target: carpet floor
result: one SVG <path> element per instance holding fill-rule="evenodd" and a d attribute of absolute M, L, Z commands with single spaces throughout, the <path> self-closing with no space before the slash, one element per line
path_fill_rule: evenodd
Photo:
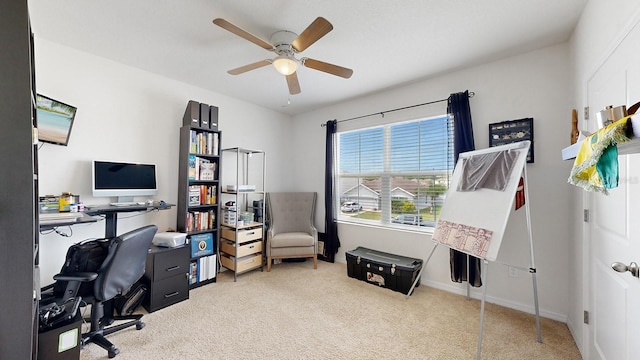
<path fill-rule="evenodd" d="M 480 301 L 425 286 L 418 286 L 408 300 L 403 294 L 347 277 L 346 264 L 319 262 L 317 270 L 313 270 L 311 261 L 300 263 L 286 263 L 275 265 L 269 273 L 258 270 L 238 276 L 236 283 L 229 271 L 218 274 L 217 282 L 190 291 L 190 299 L 149 314 L 140 307 L 146 327 L 139 331 L 133 327 L 108 336 L 121 352 L 116 359 L 380 359 L 475 359 L 480 313 Z M 566 324 L 545 318 L 541 318 L 542 344 L 536 341 L 535 316 L 487 303 L 485 309 L 484 335 L 482 345 L 482 359 L 582 359 Z M 81 360 L 107 359 L 107 352 L 92 343 L 81 350 Z"/>

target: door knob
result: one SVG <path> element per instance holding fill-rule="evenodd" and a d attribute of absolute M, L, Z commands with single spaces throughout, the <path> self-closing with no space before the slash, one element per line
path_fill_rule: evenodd
<path fill-rule="evenodd" d="M 611 266 L 615 271 L 623 273 L 624 272 L 629 271 L 635 277 L 636 277 L 640 278 L 640 268 L 637 263 L 633 262 L 631 262 L 628 266 L 623 263 L 619 262 L 615 262 L 611 264 Z"/>

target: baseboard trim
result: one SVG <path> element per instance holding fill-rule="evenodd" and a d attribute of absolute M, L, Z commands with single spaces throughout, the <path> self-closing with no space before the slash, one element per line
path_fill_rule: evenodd
<path fill-rule="evenodd" d="M 527 313 L 535 315 L 535 307 L 531 305 L 507 300 L 487 295 L 486 301 L 491 303 Z M 451 285 L 447 285 L 437 282 L 426 280 L 428 281 L 421 281 L 421 284 L 430 287 L 464 296 L 467 296 L 466 290 L 457 286 Z M 566 324 L 568 319 L 567 315 L 553 312 L 543 309 L 539 309 L 541 318 L 543 317 L 562 322 Z M 474 299 L 481 300 L 482 294 L 476 290 L 470 292 L 470 297 Z"/>

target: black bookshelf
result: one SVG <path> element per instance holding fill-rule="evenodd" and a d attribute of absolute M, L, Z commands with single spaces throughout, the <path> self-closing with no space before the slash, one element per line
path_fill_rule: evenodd
<path fill-rule="evenodd" d="M 206 104 L 190 101 L 187 105 L 180 133 L 178 196 L 177 211 L 177 230 L 186 233 L 190 248 L 189 287 L 194 288 L 215 282 L 218 270 L 217 248 L 219 233 L 220 208 L 219 204 L 220 194 L 220 155 L 221 133 L 218 129 L 217 108 Z"/>
<path fill-rule="evenodd" d="M 3 34 L 0 38 L 0 48 L 4 49 L 0 60 L 0 78 L 3 84 L 0 88 L 0 129 L 0 152 L 6 156 L 0 156 L 0 167 L 5 170 L 0 176 L 3 190 L 0 194 L 0 244 L 0 263 L 2 267 L 0 274 L 0 285 L 5 296 L 0 297 L 0 308 L 5 309 L 0 326 L 0 342 L 10 341 L 0 352 L 0 359 L 37 359 L 38 330 L 38 297 L 40 285 L 38 267 L 38 214 L 37 147 L 34 136 L 37 123 L 35 107 L 36 96 L 34 62 L 34 46 L 26 0 L 18 1 L 4 1 L 0 7 L 0 21 L 3 25 Z"/>

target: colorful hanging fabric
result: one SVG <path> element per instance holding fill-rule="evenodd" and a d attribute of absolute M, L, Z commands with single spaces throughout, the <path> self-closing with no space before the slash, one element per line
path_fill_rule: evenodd
<path fill-rule="evenodd" d="M 582 141 L 580 148 L 569 177 L 568 182 L 574 185 L 582 187 L 588 191 L 601 192 L 608 195 L 608 190 L 618 186 L 618 157 L 617 144 L 628 141 L 629 139 L 626 134 L 629 116 L 621 119 L 599 130 Z"/>

